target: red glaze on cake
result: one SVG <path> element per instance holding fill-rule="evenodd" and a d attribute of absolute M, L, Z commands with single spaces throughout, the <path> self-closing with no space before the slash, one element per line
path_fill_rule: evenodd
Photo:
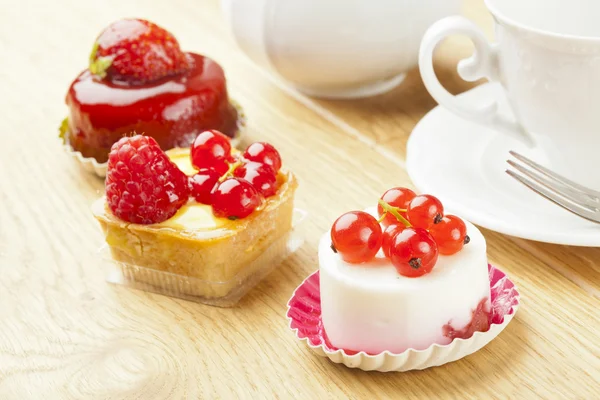
<path fill-rule="evenodd" d="M 100 34 L 93 47 L 89 67 L 78 76 L 70 86 L 66 98 L 69 114 L 66 124 L 62 127 L 65 141 L 85 157 L 92 157 L 101 163 L 107 161 L 111 146 L 124 136 L 129 136 L 135 133 L 153 137 L 163 150 L 178 147 L 189 147 L 198 134 L 206 130 L 215 129 L 233 138 L 239 129 L 240 116 L 229 100 L 224 72 L 217 62 L 198 54 L 182 52 L 176 39 L 166 30 L 148 21 L 136 19 L 125 19 L 113 23 Z"/>
<path fill-rule="evenodd" d="M 87 69 L 80 74 L 70 87 L 66 99 L 69 110 L 67 141 L 76 150 L 81 152 L 84 157 L 93 157 L 99 162 L 106 162 L 111 146 L 121 138 L 134 132 L 154 137 L 162 149 L 168 149 L 176 147 L 188 147 L 200 132 L 210 129 L 216 129 L 231 137 L 237 133 L 239 116 L 236 110 L 229 102 L 223 70 L 215 61 L 197 54 L 187 53 L 194 63 L 192 69 L 186 74 L 149 85 L 126 86 L 114 84 L 95 78 Z"/>

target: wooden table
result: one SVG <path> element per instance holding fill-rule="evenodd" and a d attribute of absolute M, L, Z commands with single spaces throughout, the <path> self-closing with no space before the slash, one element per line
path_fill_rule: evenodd
<path fill-rule="evenodd" d="M 530 242 L 486 231 L 491 262 L 502 267 L 514 280 L 522 292 L 523 307 L 505 331 L 480 352 L 452 364 L 419 372 L 381 374 L 349 369 L 314 355 L 289 332 L 285 317 L 286 303 L 294 288 L 317 267 L 317 239 L 340 213 L 369 204 L 391 185 L 412 185 L 404 168 L 406 141 L 415 123 L 435 105 L 414 70 L 397 90 L 375 98 L 356 101 L 317 101 L 290 91 L 248 61 L 237 48 L 222 21 L 217 0 L 154 2 L 143 1 L 0 1 L 0 107 L 2 114 L 0 173 L 0 399 L 31 399 L 332 398 L 541 398 L 600 399 L 600 250 L 576 248 Z M 158 22 L 175 33 L 184 48 L 202 52 L 221 62 L 227 71 L 231 95 L 243 105 L 249 118 L 248 142 L 261 139 L 274 143 L 301 181 L 296 204 L 312 213 L 301 229 L 307 241 L 300 250 L 252 291 L 235 309 L 221 309 L 105 284 L 97 252 L 104 239 L 88 207 L 103 191 L 103 181 L 83 172 L 64 154 L 56 137 L 57 127 L 67 111 L 62 99 L 70 82 L 86 64 L 93 39 L 106 24 L 123 16 L 138 16 Z M 456 60 L 471 53 L 469 43 L 455 38 L 442 47 L 436 64 L 443 82 L 456 93 L 470 88 L 453 73 Z M 467 0 L 464 12 L 491 33 L 491 21 L 480 0 Z"/>

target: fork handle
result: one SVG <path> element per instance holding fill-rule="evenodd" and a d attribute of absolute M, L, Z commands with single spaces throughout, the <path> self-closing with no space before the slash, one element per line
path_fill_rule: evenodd
<path fill-rule="evenodd" d="M 453 34 L 466 35 L 474 43 L 475 51 L 470 58 L 461 60 L 458 65 L 458 72 L 461 78 L 466 81 L 475 81 L 485 77 L 489 82 L 500 81 L 498 55 L 496 45 L 490 45 L 481 30 L 469 20 L 460 16 L 451 16 L 436 22 L 428 29 L 421 43 L 419 58 L 419 67 L 422 78 L 427 89 L 434 99 L 442 106 L 461 117 L 470 120 L 495 128 L 520 140 L 529 146 L 534 146 L 533 137 L 515 120 L 504 117 L 498 113 L 497 99 L 479 106 L 466 105 L 445 89 L 439 81 L 434 71 L 433 64 L 433 54 L 438 44 L 445 38 Z"/>

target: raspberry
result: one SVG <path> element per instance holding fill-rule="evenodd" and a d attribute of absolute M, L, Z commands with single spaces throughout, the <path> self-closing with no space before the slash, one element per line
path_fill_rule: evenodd
<path fill-rule="evenodd" d="M 159 223 L 171 217 L 187 202 L 189 194 L 188 179 L 168 157 L 161 149 L 154 138 L 140 135 L 129 137 L 124 137 L 112 146 L 109 156 L 108 167 L 106 178 L 106 196 L 109 207 L 117 217 L 130 223 L 148 224 Z"/>

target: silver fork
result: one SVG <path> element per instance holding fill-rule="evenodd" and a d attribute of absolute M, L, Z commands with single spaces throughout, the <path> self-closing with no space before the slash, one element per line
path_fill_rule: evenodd
<path fill-rule="evenodd" d="M 588 188 L 559 175 L 531 160 L 511 150 L 510 153 L 517 161 L 507 160 L 508 164 L 515 169 L 518 173 L 507 168 L 506 173 L 532 190 L 571 212 L 581 217 L 600 224 L 600 192 Z"/>

